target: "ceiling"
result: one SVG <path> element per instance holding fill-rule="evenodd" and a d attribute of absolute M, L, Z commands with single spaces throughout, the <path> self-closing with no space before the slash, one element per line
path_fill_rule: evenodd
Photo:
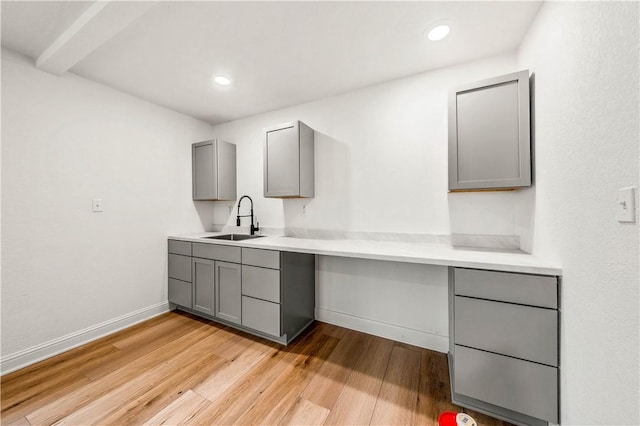
<path fill-rule="evenodd" d="M 34 59 L 40 68 L 58 74 L 68 71 L 166 107 L 215 124 L 307 102 L 413 74 L 489 56 L 513 51 L 519 44 L 538 11 L 541 2 L 506 2 L 500 1 L 448 2 L 215 2 L 163 1 L 159 2 L 9 1 L 2 0 L 2 46 Z M 450 36 L 439 42 L 427 41 L 423 34 L 426 27 L 445 20 L 451 27 Z M 212 74 L 223 74 L 233 78 L 233 83 L 224 89 L 211 84 Z"/>

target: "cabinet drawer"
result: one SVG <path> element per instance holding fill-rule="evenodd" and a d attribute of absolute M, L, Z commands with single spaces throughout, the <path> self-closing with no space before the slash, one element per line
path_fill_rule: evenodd
<path fill-rule="evenodd" d="M 191 283 L 170 278 L 169 277 L 168 284 L 168 298 L 169 302 L 179 305 L 191 308 L 192 306 L 192 287 Z"/>
<path fill-rule="evenodd" d="M 192 269 L 191 264 L 191 258 L 186 256 L 179 255 L 173 254 L 168 254 L 168 276 L 171 278 L 178 279 L 184 281 L 191 282 Z"/>
<path fill-rule="evenodd" d="M 242 294 L 256 298 L 270 301 L 276 303 L 280 303 L 280 270 L 267 269 L 252 266 L 242 265 Z"/>
<path fill-rule="evenodd" d="M 268 268 L 280 269 L 280 251 L 247 248 L 242 248 L 242 263 L 246 265 L 250 265 Z"/>
<path fill-rule="evenodd" d="M 557 309 L 557 278 L 553 276 L 542 276 L 501 272 L 454 268 L 454 289 L 456 295 L 460 295 L 543 307 Z"/>
<path fill-rule="evenodd" d="M 174 254 L 182 255 L 187 256 L 191 256 L 191 242 L 174 240 L 168 240 L 168 252 Z"/>
<path fill-rule="evenodd" d="M 193 243 L 193 257 L 217 260 L 234 263 L 241 263 L 241 248 L 239 247 L 220 245 L 201 243 Z"/>
<path fill-rule="evenodd" d="M 454 359 L 454 389 L 455 393 L 470 397 L 534 417 L 556 423 L 558 422 L 558 376 L 556 368 L 491 353 L 468 348 L 456 345 Z"/>
<path fill-rule="evenodd" d="M 554 310 L 455 296 L 455 343 L 553 366 L 557 366 L 558 360 L 558 312 Z"/>
<path fill-rule="evenodd" d="M 280 337 L 280 305 L 278 304 L 245 296 L 242 296 L 242 325 L 267 334 Z"/>

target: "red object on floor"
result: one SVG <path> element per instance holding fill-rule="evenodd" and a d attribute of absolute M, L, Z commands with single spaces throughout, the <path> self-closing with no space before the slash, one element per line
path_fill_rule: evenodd
<path fill-rule="evenodd" d="M 441 426 L 457 426 L 456 417 L 458 413 L 452 412 L 444 412 L 439 415 L 438 420 L 438 425 Z"/>

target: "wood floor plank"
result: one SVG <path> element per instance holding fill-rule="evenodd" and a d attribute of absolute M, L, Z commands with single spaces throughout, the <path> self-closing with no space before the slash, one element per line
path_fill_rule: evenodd
<path fill-rule="evenodd" d="M 279 424 L 282 425 L 302 425 L 306 426 L 317 425 L 322 425 L 329 414 L 329 410 L 303 398 L 299 397 L 293 406 L 285 415 Z"/>
<path fill-rule="evenodd" d="M 148 393 L 154 394 L 159 390 L 155 388 L 164 389 L 163 384 L 169 382 L 171 385 L 172 378 L 177 378 L 179 382 L 184 380 L 183 374 L 191 375 L 209 363 L 222 365 L 225 361 L 210 351 L 219 343 L 219 339 L 214 334 L 195 343 L 190 350 L 180 352 L 170 359 L 157 365 L 143 375 L 137 376 L 73 412 L 53 424 L 58 425 L 114 424 L 135 424 L 135 422 L 128 423 L 127 412 L 149 402 Z"/>
<path fill-rule="evenodd" d="M 254 341 L 249 345 L 239 354 L 234 358 L 228 361 L 222 366 L 214 372 L 206 377 L 201 383 L 194 387 L 194 391 L 210 401 L 215 401 L 253 368 L 256 364 L 277 351 L 274 345 L 267 344 L 262 341 Z"/>
<path fill-rule="evenodd" d="M 237 423 L 244 424 L 278 424 L 287 412 L 295 403 L 300 393 L 304 389 L 315 373 L 331 354 L 339 342 L 337 338 L 322 334 L 315 344 L 309 348 L 309 351 L 298 354 L 294 359 L 264 392 L 258 396 L 252 405 L 243 415 L 238 418 Z"/>
<path fill-rule="evenodd" d="M 13 405 L 3 409 L 0 419 L 0 424 L 11 423 L 25 417 L 30 413 L 40 408 L 52 403 L 77 390 L 92 382 L 88 379 L 84 377 L 82 379 L 75 381 L 71 384 L 65 387 L 54 386 L 49 382 L 42 382 L 49 385 L 49 389 L 45 392 L 34 394 L 27 398 L 22 399 Z"/>
<path fill-rule="evenodd" d="M 40 386 L 47 382 L 54 383 L 60 379 L 64 380 L 69 378 L 69 370 L 78 373 L 78 368 L 97 359 L 99 363 L 106 356 L 119 352 L 119 349 L 114 346 L 110 345 L 90 346 L 86 346 L 78 348 L 53 357 L 29 367 L 27 372 L 20 370 L 2 377 L 1 384 L 1 392 L 4 409 L 4 403 L 12 404 L 12 400 L 17 397 L 22 399 L 18 394 L 26 395 L 35 392 L 35 387 Z M 24 392 L 29 389 L 27 393 Z"/>
<path fill-rule="evenodd" d="M 450 391 L 447 355 L 424 349 L 421 352 L 420 374 L 419 375 L 420 379 L 418 395 L 418 400 L 412 423 L 428 426 L 437 426 L 439 414 L 445 411 L 460 412 L 461 410 L 451 402 Z"/>
<path fill-rule="evenodd" d="M 358 361 L 363 352 L 362 349 L 368 337 L 364 334 L 359 332 L 348 330 L 343 336 L 334 350 L 323 364 L 304 390 L 301 396 L 306 400 L 315 404 L 331 410 L 342 390 L 354 366 Z"/>
<path fill-rule="evenodd" d="M 2 418 L 2 425 L 7 426 L 31 426 L 29 422 L 25 417 L 22 417 L 17 419 L 10 421 L 7 420 L 6 422 L 4 418 Z"/>
<path fill-rule="evenodd" d="M 451 403 L 446 355 L 319 322 L 314 323 L 289 346 L 284 346 L 182 313 L 172 312 L 2 377 L 1 424 L 28 426 L 59 424 L 137 425 L 142 424 L 195 424 L 200 425 L 229 424 L 404 424 L 437 425 L 437 416 L 443 411 L 464 411 Z M 504 426 L 508 423 L 465 409 L 483 426 Z"/>
<path fill-rule="evenodd" d="M 296 358 L 299 354 L 308 353 L 317 343 L 325 335 L 317 331 L 318 327 L 314 324 L 289 347 L 277 346 L 276 352 L 257 364 L 234 385 L 213 403 L 206 407 L 189 420 L 187 424 L 199 425 L 228 424 L 238 423 L 238 419 L 251 407 L 259 396 L 265 393 L 267 389 Z"/>
<path fill-rule="evenodd" d="M 219 336 L 224 339 L 218 346 L 213 349 L 213 353 L 224 359 L 231 361 L 237 357 L 242 352 L 254 342 L 256 338 L 246 333 L 230 328 L 224 328 L 218 332 Z"/>
<path fill-rule="evenodd" d="M 363 356 L 354 367 L 344 387 L 325 422 L 329 425 L 358 425 L 369 424 L 374 410 L 394 345 L 394 341 L 368 335 L 367 343 L 362 350 Z"/>
<path fill-rule="evenodd" d="M 379 425 L 405 425 L 411 423 L 416 404 L 419 378 L 417 373 L 420 366 L 420 352 L 402 347 L 394 344 L 387 370 L 384 378 L 370 424 Z"/>
<path fill-rule="evenodd" d="M 144 423 L 143 426 L 170 425 L 175 425 L 182 424 L 186 422 L 210 402 L 192 390 L 188 390 Z"/>
<path fill-rule="evenodd" d="M 208 375 L 214 372 L 227 362 L 218 356 L 208 351 L 211 346 L 202 346 L 202 353 L 195 357 L 184 358 L 181 353 L 180 359 L 176 364 L 182 366 L 178 368 L 172 367 L 164 377 L 161 373 L 153 385 L 148 380 L 156 374 L 151 373 L 147 374 L 144 380 L 144 385 L 149 384 L 147 392 L 141 393 L 143 383 L 131 382 L 113 391 L 118 395 L 123 394 L 131 396 L 124 402 L 114 404 L 119 398 L 109 395 L 109 406 L 117 408 L 111 410 L 108 415 L 99 415 L 108 410 L 100 409 L 92 417 L 97 423 L 105 425 L 138 425 L 142 423 L 148 418 L 200 382 Z"/>
<path fill-rule="evenodd" d="M 201 340 L 209 336 L 217 330 L 201 324 L 195 330 L 187 329 L 186 334 L 172 342 L 165 347 L 157 348 L 143 356 L 124 365 L 112 373 L 92 382 L 88 385 L 69 394 L 50 404 L 44 406 L 26 416 L 33 425 L 46 424 L 51 424 L 67 416 L 124 383 L 141 374 L 170 359 L 177 354 L 192 347 Z"/>
<path fill-rule="evenodd" d="M 92 356 L 93 353 L 100 352 L 101 348 L 109 347 L 112 351 L 114 347 L 113 342 L 124 336 L 135 335 L 143 329 L 152 327 L 162 322 L 174 320 L 175 313 L 168 313 L 153 318 L 97 340 L 75 348 L 37 363 L 31 365 L 11 373 L 6 374 L 1 377 L 1 383 L 4 396 L 7 389 L 17 384 L 24 386 L 26 380 L 37 381 L 44 381 L 49 377 L 58 373 L 59 369 L 72 369 L 85 363 L 87 355 Z"/>
<path fill-rule="evenodd" d="M 318 332 L 320 332 L 329 336 L 335 337 L 341 339 L 348 330 L 348 329 L 342 327 L 327 323 L 316 323 L 318 328 Z"/>
<path fill-rule="evenodd" d="M 186 325 L 194 322 L 209 323 L 208 321 L 201 319 L 185 313 L 164 318 L 164 321 L 158 321 L 150 326 L 145 327 L 134 333 L 123 334 L 112 338 L 112 344 L 121 349 L 126 349 L 132 347 L 138 347 L 143 344 L 156 340 L 158 336 L 165 333 L 169 333 Z"/>
<path fill-rule="evenodd" d="M 63 371 L 58 374 L 43 381 L 26 386 L 19 392 L 9 397 L 2 395 L 3 402 L 2 407 L 3 415 L 9 415 L 13 412 L 20 410 L 24 407 L 28 406 L 34 402 L 48 397 L 58 389 L 68 387 L 86 380 L 84 376 L 77 371 Z"/>
<path fill-rule="evenodd" d="M 200 320 L 194 320 L 189 316 L 179 314 L 169 321 L 162 322 L 151 328 L 145 330 L 139 335 L 130 336 L 125 339 L 137 343 L 123 346 L 118 353 L 103 362 L 97 364 L 89 363 L 85 366 L 81 368 L 83 374 L 92 380 L 96 380 L 109 374 L 121 367 L 151 351 L 170 343 L 190 331 L 205 327 L 211 327 L 211 324 Z"/>

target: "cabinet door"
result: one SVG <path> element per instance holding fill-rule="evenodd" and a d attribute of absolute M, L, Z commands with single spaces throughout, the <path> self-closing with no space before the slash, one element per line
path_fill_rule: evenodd
<path fill-rule="evenodd" d="M 232 263 L 215 261 L 216 303 L 216 317 L 238 324 L 241 324 L 241 265 Z"/>
<path fill-rule="evenodd" d="M 218 198 L 217 187 L 218 189 L 218 176 L 216 168 L 217 162 L 217 151 L 215 141 L 207 141 L 198 143 L 192 145 L 192 176 L 193 200 L 214 200 Z"/>
<path fill-rule="evenodd" d="M 265 197 L 282 196 L 299 196 L 300 192 L 300 159 L 298 126 L 291 124 L 290 126 L 269 130 L 266 132 L 266 140 L 264 152 L 264 193 Z"/>
<path fill-rule="evenodd" d="M 217 200 L 235 200 L 237 192 L 236 169 L 236 145 L 231 143 L 220 140 L 217 140 L 217 167 Z"/>
<path fill-rule="evenodd" d="M 215 280 L 214 261 L 208 259 L 192 258 L 193 278 L 193 309 L 200 312 L 213 316 L 214 315 L 215 297 L 214 286 Z"/>
<path fill-rule="evenodd" d="M 449 189 L 467 189 L 507 188 L 531 185 L 529 102 L 529 74 L 527 70 L 463 86 L 450 91 L 449 108 Z"/>
<path fill-rule="evenodd" d="M 168 301 L 177 305 L 184 306 L 190 308 L 192 307 L 192 284 L 189 282 L 182 281 L 172 278 L 168 278 Z"/>

